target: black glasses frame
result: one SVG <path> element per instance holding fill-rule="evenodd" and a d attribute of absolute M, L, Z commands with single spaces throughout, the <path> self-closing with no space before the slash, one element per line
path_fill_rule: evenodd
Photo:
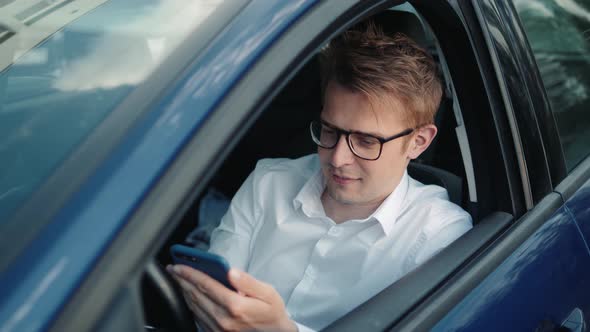
<path fill-rule="evenodd" d="M 338 143 L 342 135 L 345 135 L 348 146 L 352 153 L 359 158 L 365 160 L 372 161 L 376 160 L 380 158 L 382 152 L 383 144 L 389 142 L 398 138 L 406 136 L 412 133 L 416 129 L 408 128 L 401 132 L 392 136 L 388 137 L 381 137 L 359 131 L 348 131 L 334 126 L 322 120 L 318 121 L 315 120 L 310 123 L 310 132 L 313 140 L 319 147 L 327 149 L 333 149 Z M 359 134 L 376 139 L 380 143 L 378 156 L 375 158 L 367 158 L 360 156 L 354 149 L 350 137 L 351 134 Z M 320 143 L 319 137 L 315 137 L 313 130 L 314 123 L 315 124 L 323 125 L 333 130 L 338 134 L 338 138 L 332 146 L 327 146 Z"/>

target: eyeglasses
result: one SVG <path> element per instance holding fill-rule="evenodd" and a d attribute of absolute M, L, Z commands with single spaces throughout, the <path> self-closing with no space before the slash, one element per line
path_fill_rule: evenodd
<path fill-rule="evenodd" d="M 398 138 L 411 134 L 415 130 L 410 128 L 390 137 L 384 138 L 360 132 L 348 131 L 333 126 L 323 121 L 312 121 L 310 125 L 311 136 L 314 142 L 321 148 L 332 149 L 337 145 L 341 135 L 345 135 L 349 147 L 353 154 L 362 159 L 367 160 L 377 160 L 381 154 L 383 144 Z"/>

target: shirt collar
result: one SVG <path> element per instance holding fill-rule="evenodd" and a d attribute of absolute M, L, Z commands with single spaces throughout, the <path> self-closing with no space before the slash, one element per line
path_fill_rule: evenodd
<path fill-rule="evenodd" d="M 380 223 L 386 235 L 389 235 L 399 216 L 409 187 L 409 176 L 405 170 L 404 173 L 399 183 L 393 192 L 389 195 L 369 218 L 373 217 Z"/>
<path fill-rule="evenodd" d="M 388 235 L 396 222 L 401 211 L 403 202 L 408 191 L 409 185 L 409 176 L 405 170 L 399 184 L 395 189 L 370 216 L 362 221 L 367 221 L 373 219 L 377 220 L 381 226 L 385 234 Z M 311 218 L 316 217 L 326 217 L 325 211 L 321 202 L 321 196 L 325 187 L 325 182 L 321 169 L 311 176 L 293 200 L 293 205 L 295 209 L 301 209 L 306 216 Z"/>
<path fill-rule="evenodd" d="M 326 217 L 325 212 L 320 199 L 325 187 L 325 181 L 321 169 L 318 169 L 307 181 L 293 200 L 294 208 L 297 209 L 301 208 L 301 209 L 306 216 L 311 218 L 316 217 Z"/>

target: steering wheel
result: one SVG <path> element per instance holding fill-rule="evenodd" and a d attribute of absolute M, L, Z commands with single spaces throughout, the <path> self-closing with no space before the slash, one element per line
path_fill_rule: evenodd
<path fill-rule="evenodd" d="M 168 318 L 164 324 L 168 326 L 145 326 L 146 331 L 161 331 L 197 332 L 197 328 L 192 313 L 188 308 L 181 293 L 174 283 L 173 279 L 153 260 L 147 264 L 145 271 L 146 278 L 149 285 L 149 289 L 155 291 L 155 295 L 159 298 L 161 303 L 166 307 L 162 310 L 168 311 Z M 150 297 L 146 295 L 144 299 L 144 305 L 148 310 L 150 305 L 145 299 Z"/>

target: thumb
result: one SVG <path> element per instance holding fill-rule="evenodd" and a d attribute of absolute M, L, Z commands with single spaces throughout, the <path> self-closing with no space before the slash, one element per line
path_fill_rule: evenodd
<path fill-rule="evenodd" d="M 278 295 L 272 286 L 258 280 L 246 272 L 240 271 L 237 269 L 233 268 L 228 273 L 230 282 L 235 289 L 240 293 L 246 296 L 256 298 L 265 302 L 270 303 L 272 302 L 275 296 L 274 295 Z"/>

